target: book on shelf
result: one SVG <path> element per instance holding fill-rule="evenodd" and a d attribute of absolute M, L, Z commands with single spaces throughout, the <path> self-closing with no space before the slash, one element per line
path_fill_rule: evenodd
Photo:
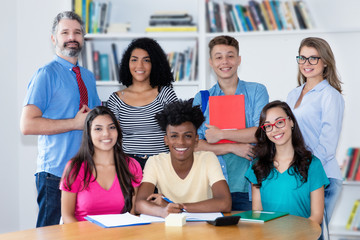
<path fill-rule="evenodd" d="M 226 95 L 222 96 L 209 96 L 209 124 L 217 127 L 221 129 L 226 130 L 242 129 L 246 127 L 245 118 L 245 104 L 244 95 Z M 234 141 L 223 139 L 216 143 L 218 144 L 221 143 L 234 143 Z"/>
<path fill-rule="evenodd" d="M 85 25 L 85 33 L 106 33 L 109 25 L 111 6 L 111 1 L 103 2 L 105 1 L 82 0 L 73 0 L 73 10 L 80 16 L 81 16 L 83 21 Z"/>
<path fill-rule="evenodd" d="M 356 148 L 352 147 L 348 148 L 344 161 L 343 160 L 342 173 L 343 179 L 344 179 L 348 181 L 360 181 L 360 148 Z"/>
<path fill-rule="evenodd" d="M 232 7 L 232 4 L 222 3 L 224 4 L 225 16 L 224 16 L 226 19 L 226 25 L 229 32 L 232 32 L 239 31 L 239 28 L 237 24 L 236 19 L 234 19 Z"/>
<path fill-rule="evenodd" d="M 119 74 L 119 67 L 120 69 L 117 51 L 117 47 L 115 43 L 113 43 L 111 44 L 112 54 L 112 63 L 113 79 L 117 82 L 118 82 L 120 77 Z"/>
<path fill-rule="evenodd" d="M 288 215 L 290 213 L 282 212 L 265 211 L 253 210 L 249 210 L 251 211 L 247 211 L 240 213 L 232 215 L 235 216 L 241 216 L 240 221 L 245 221 L 262 223 L 278 218 Z"/>
<path fill-rule="evenodd" d="M 145 31 L 148 32 L 196 32 L 197 30 L 197 26 L 191 26 L 185 25 L 183 26 L 152 26 L 146 27 Z"/>
<path fill-rule="evenodd" d="M 355 216 L 359 214 L 358 212 L 360 211 L 359 204 L 360 206 L 360 199 L 356 199 L 354 203 L 352 209 L 348 218 L 348 220 L 345 227 L 349 230 L 353 228 L 351 227 L 354 227 L 355 221 L 354 222 Z"/>
<path fill-rule="evenodd" d="M 95 78 L 98 82 L 99 81 L 101 80 L 100 69 L 100 55 L 99 51 L 93 51 L 93 58 L 94 72 L 93 72 L 95 76 Z"/>
<path fill-rule="evenodd" d="M 305 1 L 283 0 L 282 1 L 276 0 L 249 0 L 247 5 L 245 1 L 240 4 L 231 2 L 228 0 L 206 0 L 206 14 L 207 28 L 208 32 L 238 32 L 272 30 L 282 30 L 305 29 L 309 29 L 314 28 L 315 24 Z"/>
<path fill-rule="evenodd" d="M 235 4 L 234 6 L 239 18 L 242 26 L 242 28 L 244 31 L 245 32 L 249 31 L 249 29 L 246 22 L 243 12 L 242 7 L 240 4 Z"/>
<path fill-rule="evenodd" d="M 110 71 L 109 56 L 108 54 L 100 53 L 99 59 L 100 65 L 100 76 L 102 81 L 109 81 L 110 79 Z"/>
<path fill-rule="evenodd" d="M 352 220 L 351 227 L 350 225 L 350 230 L 356 230 L 354 231 L 360 230 L 360 206 L 358 205 L 356 212 Z M 360 199 L 357 199 L 354 204 L 355 206 L 355 204 L 359 204 L 360 203 L 356 203 L 360 201 Z"/>

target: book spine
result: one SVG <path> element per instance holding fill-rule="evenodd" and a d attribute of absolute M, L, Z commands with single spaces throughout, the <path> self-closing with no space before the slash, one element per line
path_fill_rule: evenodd
<path fill-rule="evenodd" d="M 244 17 L 242 9 L 240 4 L 235 4 L 237 5 L 234 5 L 238 15 L 240 19 L 242 25 L 245 32 L 249 31 L 249 30 L 246 23 L 245 17 Z"/>
<path fill-rule="evenodd" d="M 94 51 L 93 54 L 94 70 L 95 79 L 98 81 L 101 80 L 100 72 L 100 68 L 99 51 Z"/>
<path fill-rule="evenodd" d="M 351 180 L 351 177 L 353 173 L 356 163 L 356 159 L 358 158 L 359 150 L 357 147 L 354 151 L 353 156 L 351 160 L 351 164 L 349 168 L 349 170 L 346 177 L 348 179 L 346 180 Z"/>
<path fill-rule="evenodd" d="M 216 32 L 217 30 L 216 26 L 216 22 L 214 12 L 214 2 L 212 1 L 208 1 L 209 16 L 210 22 L 210 28 L 211 32 Z"/>
<path fill-rule="evenodd" d="M 108 54 L 100 54 L 100 72 L 101 80 L 104 81 L 108 81 L 110 80 L 110 76 L 109 59 Z"/>
<path fill-rule="evenodd" d="M 269 17 L 269 22 L 271 23 L 273 31 L 274 30 L 278 29 L 278 27 L 275 20 L 270 4 L 269 0 L 264 0 L 263 2 L 266 10 Z"/>
<path fill-rule="evenodd" d="M 356 200 L 354 204 L 351 212 L 346 225 L 346 229 L 350 230 L 352 223 L 353 220 L 358 208 L 360 202 L 359 198 L 358 200 Z"/>
<path fill-rule="evenodd" d="M 298 2 L 293 2 L 294 6 L 295 13 L 298 20 L 298 22 L 301 30 L 302 29 L 306 29 L 307 27 L 305 23 L 299 7 L 298 4 Z"/>
<path fill-rule="evenodd" d="M 234 11 L 233 6 L 231 3 L 229 6 L 230 11 L 229 9 L 230 14 L 233 24 L 234 27 L 235 25 L 235 30 L 238 32 L 240 32 L 240 28 L 238 24 L 237 19 L 236 19 Z"/>
<path fill-rule="evenodd" d="M 277 27 L 277 29 L 282 30 L 283 28 L 282 23 L 281 25 L 280 17 L 277 11 L 276 4 L 274 0 L 268 2 L 270 2 L 271 12 L 272 10 L 273 14 Z"/>
<path fill-rule="evenodd" d="M 254 1 L 255 7 L 257 14 L 258 15 L 261 22 L 264 30 L 267 31 L 265 30 L 269 30 L 266 22 L 264 16 L 263 12 L 261 8 L 261 4 L 257 2 Z"/>
<path fill-rule="evenodd" d="M 253 19 L 256 24 L 257 28 L 259 31 L 263 31 L 264 29 L 264 27 L 260 18 L 258 11 L 257 12 L 255 1 L 249 1 L 249 7 L 251 14 L 251 15 Z"/>
<path fill-rule="evenodd" d="M 265 6 L 264 2 L 260 3 L 259 2 L 259 6 L 262 14 L 264 18 L 265 23 L 267 30 L 273 30 L 273 28 L 268 14 Z"/>
<path fill-rule="evenodd" d="M 220 15 L 221 21 L 222 31 L 224 32 L 228 32 L 227 24 L 226 15 L 225 4 L 222 0 L 220 3 Z"/>
<path fill-rule="evenodd" d="M 285 3 L 288 7 L 289 11 L 290 9 L 292 19 L 294 23 L 295 27 L 295 29 L 300 29 L 300 25 L 295 11 L 295 4 L 292 0 L 288 2 L 285 2 Z"/>
<path fill-rule="evenodd" d="M 246 5 L 248 6 L 245 6 L 246 10 L 248 16 L 252 26 L 253 26 L 254 31 L 257 31 L 258 29 L 257 24 L 254 18 L 253 17 L 252 13 L 251 12 L 250 6 Z"/>

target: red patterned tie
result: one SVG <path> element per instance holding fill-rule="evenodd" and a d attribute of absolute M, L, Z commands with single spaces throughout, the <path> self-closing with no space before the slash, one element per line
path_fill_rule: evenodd
<path fill-rule="evenodd" d="M 86 87 L 81 77 L 80 70 L 81 69 L 77 66 L 75 67 L 73 67 L 72 70 L 76 73 L 76 77 L 79 89 L 80 95 L 80 102 L 79 109 L 81 109 L 83 105 L 88 105 L 88 95 Z"/>

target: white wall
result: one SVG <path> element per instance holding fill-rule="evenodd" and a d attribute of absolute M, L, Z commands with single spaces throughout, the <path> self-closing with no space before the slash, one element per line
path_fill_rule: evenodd
<path fill-rule="evenodd" d="M 1 86 L 0 95 L 3 109 L 1 119 L 0 151 L 2 155 L 0 159 L 1 172 L 0 177 L 0 187 L 2 191 L 0 203 L 0 233 L 35 227 L 37 210 L 36 197 L 36 191 L 34 181 L 34 173 L 36 165 L 37 145 L 37 139 L 33 136 L 23 136 L 19 129 L 19 120 L 27 85 L 31 76 L 38 68 L 51 60 L 53 55 L 53 50 L 50 39 L 52 21 L 58 12 L 71 9 L 70 1 L 60 1 L 38 0 L 30 1 L 18 0 L 16 1 L 1 1 L 2 9 L 7 9 L 0 14 L 0 51 L 2 56 L 0 61 L 1 73 Z"/>
<path fill-rule="evenodd" d="M 0 139 L 0 150 L 1 154 L 0 161 L 1 170 L 0 177 L 0 188 L 2 192 L 0 200 L 0 232 L 13 231 L 18 229 L 19 210 L 18 212 L 19 195 L 18 188 L 19 184 L 18 157 L 17 144 L 19 141 L 17 118 L 18 107 L 17 109 L 17 73 L 16 57 L 17 53 L 16 32 L 17 17 L 16 12 L 10 11 L 1 11 L 0 18 L 0 51 L 1 55 L 0 62 L 0 68 L 1 75 L 0 80 L 2 84 L 0 91 L 0 97 L 2 105 L 2 113 L 0 119 L 0 126 L 1 130 Z M 1 5 L 3 9 L 16 9 L 16 1 L 7 1 Z"/>

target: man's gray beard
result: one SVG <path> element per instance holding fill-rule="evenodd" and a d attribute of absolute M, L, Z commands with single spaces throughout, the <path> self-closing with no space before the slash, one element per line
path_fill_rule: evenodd
<path fill-rule="evenodd" d="M 69 49 L 63 48 L 65 49 L 60 50 L 61 54 L 67 57 L 78 57 L 82 49 L 80 46 L 78 49 Z"/>

